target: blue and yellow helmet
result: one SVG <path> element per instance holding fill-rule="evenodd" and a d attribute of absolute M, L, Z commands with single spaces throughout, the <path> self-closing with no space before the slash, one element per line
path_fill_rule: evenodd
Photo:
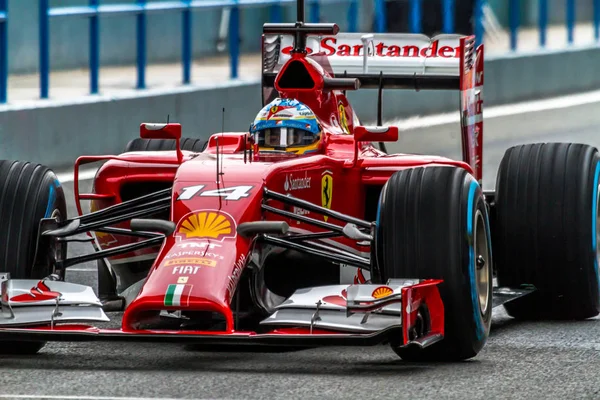
<path fill-rule="evenodd" d="M 294 99 L 286 99 L 276 98 L 259 112 L 250 128 L 250 133 L 261 150 L 276 150 L 300 154 L 317 151 L 322 133 L 321 127 L 315 115 L 309 107 Z"/>

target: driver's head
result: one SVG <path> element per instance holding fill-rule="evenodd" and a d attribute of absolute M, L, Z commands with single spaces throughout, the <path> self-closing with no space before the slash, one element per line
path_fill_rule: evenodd
<path fill-rule="evenodd" d="M 250 127 L 250 132 L 261 150 L 281 150 L 298 154 L 316 151 L 321 137 L 321 128 L 313 112 L 305 105 L 296 100 L 277 98 L 263 108 L 258 114 Z"/>

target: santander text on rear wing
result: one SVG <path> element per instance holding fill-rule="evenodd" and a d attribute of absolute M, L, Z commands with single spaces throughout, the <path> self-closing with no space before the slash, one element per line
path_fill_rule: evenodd
<path fill-rule="evenodd" d="M 463 153 L 463 159 L 470 164 L 474 171 L 475 176 L 481 183 L 482 175 L 481 169 L 483 126 L 482 118 L 484 69 L 483 60 L 483 44 L 475 48 L 475 37 L 443 34 L 431 38 L 420 34 L 392 34 L 340 33 L 336 35 L 308 35 L 306 43 L 308 58 L 314 60 L 329 74 L 336 77 L 357 78 L 360 82 L 360 88 L 385 89 L 438 90 L 460 90 L 460 99 Z M 278 72 L 289 59 L 293 44 L 293 36 L 288 34 L 263 34 L 262 70 L 263 100 L 265 104 L 276 95 L 273 82 Z"/>
<path fill-rule="evenodd" d="M 377 75 L 381 72 L 396 75 L 400 74 L 457 75 L 460 55 L 460 35 L 442 35 L 432 38 L 418 34 L 380 34 L 340 33 L 334 36 L 307 36 L 307 51 L 308 55 L 324 54 L 333 72 L 337 75 L 347 72 L 349 74 L 364 74 L 365 46 L 367 50 L 367 72 L 371 75 Z M 289 59 L 293 44 L 291 35 L 265 35 L 265 45 L 271 44 L 263 48 L 265 55 L 276 51 L 277 66 L 281 67 Z M 274 43 L 278 48 L 271 47 Z"/>

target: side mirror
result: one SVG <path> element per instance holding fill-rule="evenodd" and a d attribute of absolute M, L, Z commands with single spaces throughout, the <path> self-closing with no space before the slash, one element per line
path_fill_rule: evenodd
<path fill-rule="evenodd" d="M 181 124 L 177 123 L 142 123 L 140 126 L 140 137 L 147 139 L 174 139 L 178 141 L 181 137 L 182 133 L 182 129 Z"/>
<path fill-rule="evenodd" d="M 354 126 L 354 137 L 357 142 L 394 142 L 398 140 L 399 132 L 398 127 L 392 126 L 387 127 L 371 126 Z"/>
<path fill-rule="evenodd" d="M 175 149 L 177 158 L 177 162 L 181 164 L 183 160 L 183 154 L 180 147 L 180 141 L 182 134 L 182 128 L 180 123 L 143 123 L 140 126 L 140 137 L 144 139 L 174 139 L 176 143 L 176 147 Z"/>

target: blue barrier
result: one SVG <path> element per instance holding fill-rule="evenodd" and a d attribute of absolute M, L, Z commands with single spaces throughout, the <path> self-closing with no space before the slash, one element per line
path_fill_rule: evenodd
<path fill-rule="evenodd" d="M 0 0 L 0 103 L 6 103 L 7 99 L 8 73 L 8 31 L 7 27 L 8 19 L 8 5 L 7 0 Z"/>
<path fill-rule="evenodd" d="M 594 28 L 595 40 L 598 41 L 600 40 L 600 0 L 594 0 L 594 6 L 593 4 L 594 10 L 593 16 L 594 22 Z"/>
<path fill-rule="evenodd" d="M 49 95 L 50 53 L 50 20 L 56 18 L 79 17 L 89 19 L 89 49 L 90 93 L 96 95 L 99 91 L 100 48 L 100 16 L 128 15 L 135 16 L 136 24 L 136 39 L 137 89 L 146 89 L 147 44 L 146 46 L 147 15 L 151 13 L 170 12 L 181 12 L 181 49 L 182 81 L 184 85 L 191 83 L 193 53 L 192 18 L 192 11 L 226 8 L 230 9 L 229 28 L 230 77 L 235 80 L 238 76 L 240 49 L 239 41 L 240 29 L 240 8 L 269 6 L 270 20 L 276 22 L 284 20 L 282 6 L 294 4 L 296 0 L 185 0 L 149 2 L 149 0 L 137 0 L 129 4 L 101 4 L 102 0 L 88 0 L 88 5 L 64 7 L 49 7 L 49 0 L 39 0 L 39 29 L 40 97 L 45 100 Z M 6 102 L 8 68 L 7 63 L 7 0 L 0 0 L 0 103 Z M 348 5 L 347 15 L 348 31 L 355 32 L 359 30 L 359 0 L 307 0 L 309 21 L 314 22 L 319 21 L 322 4 L 330 3 L 344 3 Z M 510 37 L 510 49 L 517 50 L 518 36 L 523 1 L 519 0 L 507 0 Z M 422 33 L 422 28 L 424 0 L 402 0 L 407 2 L 409 17 L 409 32 Z M 441 0 L 442 13 L 441 32 L 450 33 L 455 30 L 455 10 L 458 0 Z M 549 9 L 548 0 L 528 0 L 532 2 L 537 1 L 539 16 L 538 22 L 540 47 L 546 47 Z M 473 11 L 474 31 L 478 43 L 482 43 L 484 35 L 484 10 L 487 0 L 474 0 L 475 7 Z M 374 0 L 374 30 L 379 33 L 387 30 L 386 0 Z M 567 36 L 568 44 L 573 43 L 576 13 L 576 0 L 563 0 L 565 5 Z M 593 0 L 594 8 L 593 17 L 595 38 L 600 41 L 600 0 Z"/>
<path fill-rule="evenodd" d="M 48 98 L 50 65 L 49 52 L 50 43 L 49 24 L 51 18 L 62 17 L 85 17 L 89 19 L 90 53 L 89 61 L 90 75 L 90 94 L 98 94 L 100 58 L 99 52 L 100 42 L 99 16 L 124 15 L 136 15 L 137 63 L 137 89 L 146 88 L 146 19 L 149 12 L 182 12 L 182 54 L 183 84 L 189 84 L 191 80 L 192 50 L 192 10 L 201 10 L 230 8 L 229 33 L 229 42 L 231 78 L 235 80 L 238 76 L 239 60 L 239 8 L 262 6 L 272 6 L 271 18 L 275 21 L 282 21 L 281 4 L 295 4 L 295 0 L 190 0 L 168 1 L 149 3 L 145 0 L 136 0 L 135 4 L 120 4 L 102 5 L 99 0 L 89 0 L 89 6 L 57 7 L 50 8 L 47 0 L 40 0 L 39 14 L 40 66 L 40 97 L 44 99 Z M 349 2 L 348 18 L 350 31 L 357 31 L 358 8 L 356 0 L 308 0 L 310 11 L 309 20 L 314 23 L 319 20 L 321 3 Z M 4 0 L 0 0 L 0 6 Z"/>
<path fill-rule="evenodd" d="M 510 47 L 512 51 L 516 51 L 518 46 L 518 29 L 520 24 L 521 4 L 521 0 L 509 0 L 508 6 L 509 12 Z M 542 49 L 546 46 L 547 42 L 548 14 L 549 10 L 548 5 L 548 0 L 536 0 L 538 3 L 538 17 L 539 39 L 539 45 Z M 565 0 L 565 22 L 567 34 L 567 43 L 570 45 L 574 43 L 574 33 L 576 21 L 576 0 Z M 594 26 L 594 37 L 596 41 L 600 41 L 600 0 L 593 0 L 593 14 L 592 18 Z"/>

